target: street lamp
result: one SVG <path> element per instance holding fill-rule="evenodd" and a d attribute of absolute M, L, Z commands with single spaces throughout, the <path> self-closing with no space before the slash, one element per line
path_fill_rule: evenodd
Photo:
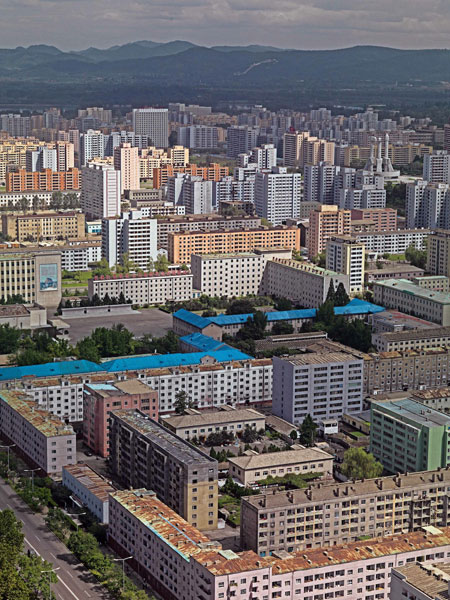
<path fill-rule="evenodd" d="M 124 590 L 125 586 L 125 561 L 129 560 L 133 558 L 133 556 L 128 556 L 130 557 L 113 559 L 113 561 L 122 561 L 123 572 L 122 585 L 122 590 Z"/>
<path fill-rule="evenodd" d="M 34 473 L 41 470 L 40 468 L 35 468 L 37 469 L 32 469 L 24 470 L 24 472 L 31 472 L 32 474 L 32 492 L 34 492 Z"/>
<path fill-rule="evenodd" d="M 73 517 L 85 515 L 88 513 L 84 512 L 80 512 L 82 513 L 66 513 L 68 517 L 69 516 Z M 78 533 L 79 527 L 78 522 L 76 521 L 74 521 L 76 525 L 76 529 Z"/>
<path fill-rule="evenodd" d="M 41 573 L 48 573 L 49 575 L 49 600 L 51 600 L 51 573 L 53 573 L 59 570 L 60 568 L 61 567 L 56 567 L 56 568 L 48 570 L 42 570 Z"/>
<path fill-rule="evenodd" d="M 12 445 L 1 445 L 0 448 L 6 448 L 7 450 L 7 470 L 9 474 L 10 466 L 10 449 L 16 446 L 15 444 L 10 444 Z"/>

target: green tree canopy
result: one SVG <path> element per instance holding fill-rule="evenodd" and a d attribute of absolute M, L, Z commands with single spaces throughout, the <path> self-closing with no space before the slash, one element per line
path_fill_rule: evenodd
<path fill-rule="evenodd" d="M 348 479 L 359 479 L 374 478 L 380 476 L 383 471 L 383 467 L 381 463 L 379 463 L 371 453 L 367 453 L 363 448 L 349 448 L 344 454 L 344 459 L 341 467 L 341 471 Z"/>
<path fill-rule="evenodd" d="M 335 295 L 334 304 L 336 306 L 343 306 L 347 305 L 350 301 L 350 299 L 348 295 L 342 282 L 340 282 L 337 287 Z"/>
<path fill-rule="evenodd" d="M 308 447 L 312 447 L 314 445 L 317 433 L 317 425 L 312 418 L 308 413 L 299 428 L 300 436 L 300 442 L 304 445 Z"/>

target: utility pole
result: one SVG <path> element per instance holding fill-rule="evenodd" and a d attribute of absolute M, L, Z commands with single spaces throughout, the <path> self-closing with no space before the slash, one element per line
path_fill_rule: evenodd
<path fill-rule="evenodd" d="M 49 600 L 53 599 L 52 598 L 51 589 L 51 573 L 54 573 L 60 569 L 60 567 L 56 567 L 56 568 L 48 570 L 44 570 L 40 572 L 43 573 L 48 573 L 49 575 Z"/>
<path fill-rule="evenodd" d="M 10 466 L 10 449 L 16 446 L 15 444 L 10 444 L 12 445 L 4 445 L 0 446 L 0 448 L 6 448 L 7 450 L 7 470 L 9 474 Z"/>
<path fill-rule="evenodd" d="M 24 472 L 31 472 L 32 474 L 32 492 L 34 492 L 34 473 L 41 470 L 40 468 L 35 468 L 37 469 L 32 469 L 24 470 Z"/>
<path fill-rule="evenodd" d="M 66 512 L 67 516 L 73 517 L 77 517 L 88 514 L 86 512 L 83 512 L 79 513 L 67 513 Z M 76 526 L 76 530 L 77 532 L 79 531 L 79 527 L 78 522 L 74 520 Z"/>

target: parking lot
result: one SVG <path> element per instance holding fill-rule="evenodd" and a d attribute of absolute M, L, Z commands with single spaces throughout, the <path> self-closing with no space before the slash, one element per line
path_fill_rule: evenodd
<path fill-rule="evenodd" d="M 156 337 L 164 336 L 171 328 L 172 324 L 172 315 L 154 308 L 155 309 L 141 309 L 125 315 L 109 316 L 103 316 L 100 318 L 97 316 L 78 318 L 63 318 L 70 325 L 69 334 L 71 343 L 75 344 L 81 339 L 91 334 L 94 329 L 98 327 L 104 327 L 109 328 L 116 324 L 122 324 L 133 333 L 136 337 L 140 337 L 145 334 L 150 334 Z"/>

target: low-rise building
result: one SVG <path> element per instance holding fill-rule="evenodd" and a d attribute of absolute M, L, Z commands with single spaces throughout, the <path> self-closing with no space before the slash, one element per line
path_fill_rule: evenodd
<path fill-rule="evenodd" d="M 429 290 L 421 286 L 407 280 L 399 279 L 392 279 L 384 281 L 375 282 L 373 288 L 374 302 L 379 303 L 387 308 L 394 308 L 420 318 L 423 318 L 443 326 L 450 326 L 450 295 L 446 293 Z"/>
<path fill-rule="evenodd" d="M 438 229 L 430 233 L 428 240 L 427 253 L 427 272 L 437 275 L 442 275 L 450 278 L 450 231 L 441 229 Z"/>
<path fill-rule="evenodd" d="M 267 262 L 263 283 L 263 293 L 286 298 L 301 305 L 317 309 L 326 299 L 329 288 L 332 280 L 335 290 L 341 282 L 346 291 L 350 293 L 350 279 L 348 274 L 342 274 L 328 269 L 324 269 L 311 263 L 301 262 L 294 260 L 276 259 Z"/>
<path fill-rule="evenodd" d="M 113 493 L 117 490 L 86 464 L 75 464 L 64 466 L 62 470 L 62 484 L 74 494 L 74 500 L 79 502 L 91 512 L 98 520 L 101 524 L 108 524 L 109 520 L 109 494 Z"/>
<path fill-rule="evenodd" d="M 38 329 L 47 327 L 47 310 L 43 307 L 36 304 L 24 305 L 26 304 L 13 304 L 11 305 L 0 305 L 0 325 L 7 325 L 19 329 L 27 330 Z"/>
<path fill-rule="evenodd" d="M 128 488 L 139 488 L 144 487 L 155 491 L 158 496 L 187 521 L 200 529 L 215 529 L 217 525 L 218 495 L 218 462 L 202 452 L 138 410 L 126 411 L 120 410 L 111 413 L 110 440 L 110 464 L 113 472 Z"/>
<path fill-rule="evenodd" d="M 92 449 L 94 453 L 104 457 L 109 456 L 109 445 L 110 413 L 116 410 L 139 410 L 154 420 L 158 419 L 158 394 L 146 384 L 137 379 L 115 381 L 96 383 L 86 383 L 84 387 L 83 420 L 83 436 L 85 444 Z"/>
<path fill-rule="evenodd" d="M 66 171 L 54 171 L 50 169 L 45 169 L 41 171 L 28 171 L 19 168 L 17 171 L 6 173 L 6 192 L 18 192 L 39 190 L 44 191 L 66 191 L 79 190 L 80 186 L 80 171 L 76 168 L 71 168 Z"/>
<path fill-rule="evenodd" d="M 92 238 L 87 240 L 67 240 L 65 244 L 56 246 L 56 248 L 61 254 L 61 269 L 71 272 L 91 270 L 94 264 L 100 261 L 102 257 L 102 246 L 100 236 L 92 236 Z"/>
<path fill-rule="evenodd" d="M 370 231 L 354 232 L 353 235 L 358 241 L 364 244 L 366 251 L 376 252 L 381 255 L 386 253 L 393 254 L 404 254 L 409 246 L 414 246 L 416 249 L 423 250 L 430 233 L 430 229 L 412 229 L 414 230 L 404 229 L 406 230 L 388 231 Z"/>
<path fill-rule="evenodd" d="M 449 277 L 442 275 L 428 275 L 426 276 L 417 276 L 411 281 L 421 287 L 431 290 L 442 292 L 449 292 L 450 288 L 450 281 Z"/>
<path fill-rule="evenodd" d="M 284 552 L 264 553 L 261 557 L 251 551 L 237 553 L 231 550 L 223 550 L 218 542 L 211 540 L 158 500 L 154 492 L 143 490 L 125 490 L 111 495 L 108 540 L 112 548 L 122 557 L 132 557 L 127 563 L 165 600 L 222 600 L 227 597 L 256 598 L 263 600 L 286 597 L 316 600 L 325 593 L 360 600 L 388 600 L 391 570 L 405 564 L 418 561 L 444 562 L 450 550 L 450 529 L 434 529 L 410 533 L 406 536 L 395 536 L 331 547 L 308 549 L 292 554 Z"/>
<path fill-rule="evenodd" d="M 384 333 L 382 332 L 390 333 L 406 331 L 432 329 L 436 329 L 436 324 L 409 314 L 398 311 L 394 309 L 390 309 L 371 314 L 368 317 L 368 321 L 372 328 L 373 334 Z"/>
<path fill-rule="evenodd" d="M 13 390 L 2 390 L 0 394 L 0 434 L 3 440 L 16 446 L 16 450 L 33 467 L 39 468 L 43 473 L 50 475 L 60 475 L 63 466 L 76 463 L 76 438 L 73 428 L 54 415 L 42 409 L 32 400 L 22 392 Z"/>
<path fill-rule="evenodd" d="M 33 240 L 38 241 L 51 241 L 68 237 L 75 238 L 85 238 L 85 215 L 79 212 L 71 212 L 39 212 L 32 214 L 3 214 L 1 220 L 2 230 L 2 234 L 20 242 Z"/>
<path fill-rule="evenodd" d="M 392 208 L 365 208 L 361 209 L 351 209 L 351 221 L 363 221 L 369 222 L 374 225 L 376 231 L 394 231 L 398 229 L 397 224 L 397 210 Z"/>
<path fill-rule="evenodd" d="M 345 413 L 356 413 L 362 411 L 363 385 L 363 355 L 348 348 L 349 352 L 339 351 L 328 351 L 311 352 L 286 358 L 280 357 L 273 357 L 273 386 L 272 413 L 296 425 L 301 424 L 307 415 L 311 415 L 314 421 L 338 417 Z"/>
<path fill-rule="evenodd" d="M 228 459 L 230 476 L 244 486 L 251 486 L 269 478 L 284 477 L 291 474 L 298 475 L 309 473 L 320 473 L 321 479 L 328 479 L 333 477 L 333 456 L 318 448 L 296 448 L 285 451 L 263 454 L 252 451 L 247 452 L 244 456 L 233 457 Z"/>
<path fill-rule="evenodd" d="M 188 414 L 168 416 L 161 419 L 162 424 L 179 437 L 186 440 L 196 438 L 201 440 L 206 438 L 212 433 L 224 431 L 232 432 L 235 435 L 239 435 L 248 427 L 258 431 L 265 428 L 265 416 L 253 409 L 234 409 L 228 406 L 224 406 L 220 410 L 210 411 L 199 411 L 192 409 L 189 410 Z"/>
<path fill-rule="evenodd" d="M 96 276 L 88 281 L 88 295 L 90 299 L 96 294 L 102 299 L 107 293 L 110 298 L 118 298 L 121 294 L 133 304 L 143 305 L 148 304 L 164 304 L 168 301 L 181 301 L 193 299 L 193 276 L 190 271 L 182 270 L 171 270 L 166 272 L 160 272 L 119 274 L 104 276 Z"/>
<path fill-rule="evenodd" d="M 342 483 L 322 482 L 311 483 L 308 488 L 264 493 L 243 498 L 241 506 L 241 547 L 245 550 L 251 549 L 262 556 L 272 555 L 278 551 L 293 552 L 341 544 L 348 544 L 363 539 L 382 538 L 387 536 L 413 534 L 427 527 L 447 527 L 449 523 L 447 489 L 450 484 L 450 470 L 445 469 L 438 471 L 402 474 L 374 479 L 351 481 Z"/>
<path fill-rule="evenodd" d="M 393 473 L 430 470 L 445 467 L 450 463 L 450 440 L 448 434 L 450 427 L 450 416 L 428 407 L 410 398 L 405 397 L 401 399 L 376 402 L 371 402 L 370 450 L 377 460 L 382 464 L 386 471 Z"/>
<path fill-rule="evenodd" d="M 370 268 L 365 270 L 365 280 L 366 284 L 371 283 L 375 281 L 396 278 L 407 279 L 412 280 L 416 277 L 424 275 L 424 270 L 418 267 L 405 263 L 398 264 L 380 265 L 381 268 Z"/>

